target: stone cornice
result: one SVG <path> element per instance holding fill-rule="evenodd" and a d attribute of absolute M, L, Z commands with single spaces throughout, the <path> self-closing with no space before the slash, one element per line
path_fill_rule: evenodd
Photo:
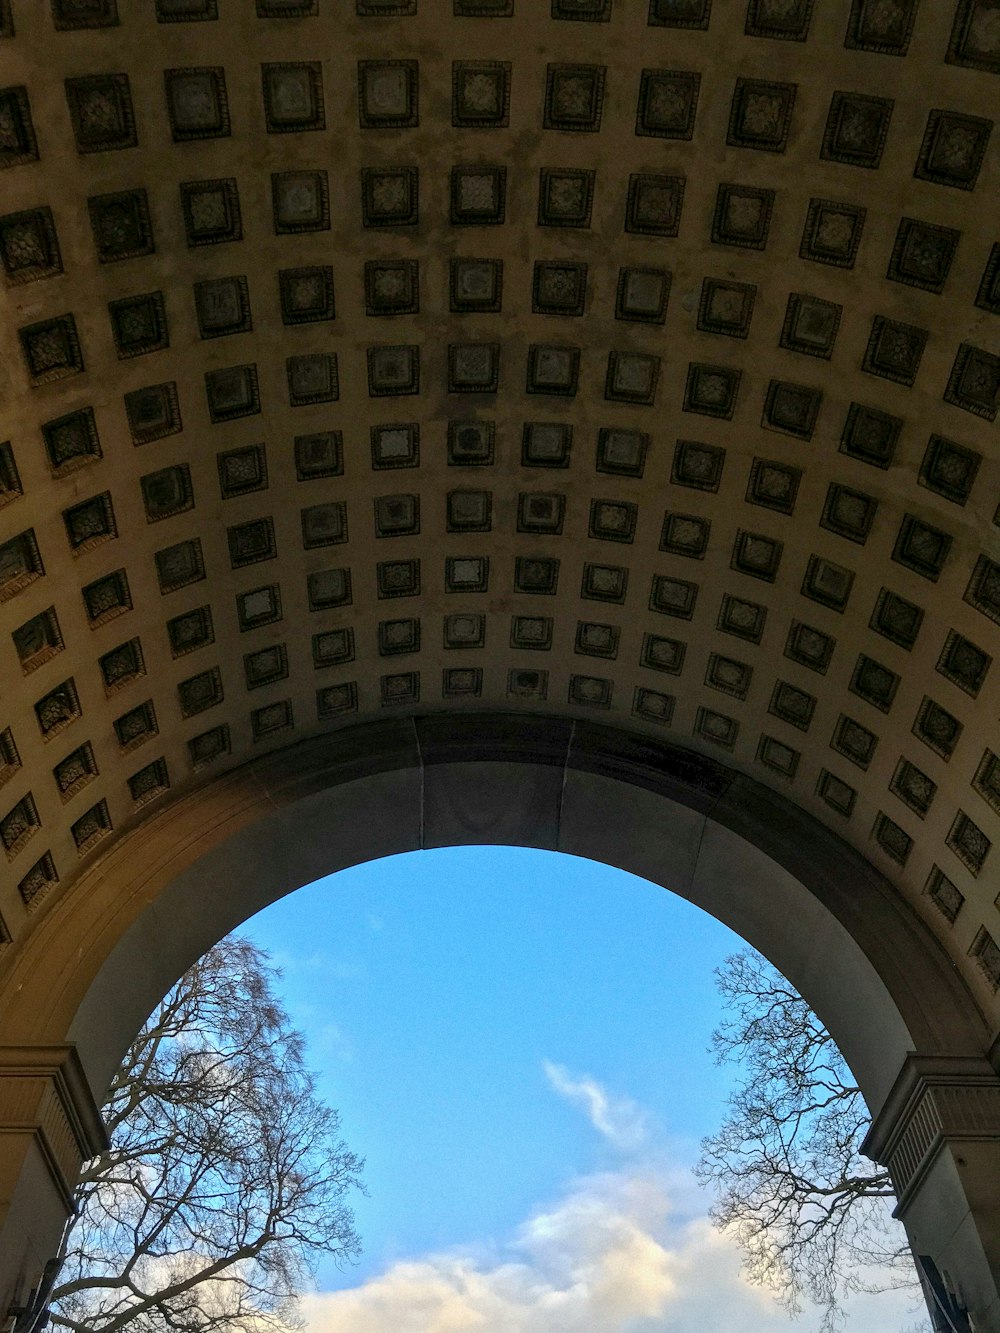
<path fill-rule="evenodd" d="M 898 1198 L 897 1212 L 902 1215 L 940 1148 L 947 1143 L 1000 1139 L 1000 1079 L 987 1059 L 980 1057 L 919 1056 L 911 1054 L 861 1147 L 865 1154 L 889 1168 Z"/>
<path fill-rule="evenodd" d="M 57 1187 L 68 1204 L 82 1163 L 108 1146 L 105 1128 L 73 1045 L 46 1046 L 0 1046 L 0 1134 L 32 1134 Z"/>

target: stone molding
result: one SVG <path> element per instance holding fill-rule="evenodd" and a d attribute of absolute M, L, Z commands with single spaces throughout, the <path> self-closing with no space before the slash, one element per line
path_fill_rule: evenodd
<path fill-rule="evenodd" d="M 909 1056 L 880 1113 L 875 1117 L 861 1151 L 889 1169 L 898 1199 L 896 1214 L 902 1217 L 940 1149 L 945 1145 L 971 1141 L 1000 1140 L 1000 1078 L 986 1057 L 919 1056 Z"/>
<path fill-rule="evenodd" d="M 108 1146 L 105 1128 L 74 1046 L 70 1045 L 0 1047 L 0 1135 L 30 1135 L 37 1146 L 56 1187 L 68 1207 L 83 1162 L 103 1151 Z"/>

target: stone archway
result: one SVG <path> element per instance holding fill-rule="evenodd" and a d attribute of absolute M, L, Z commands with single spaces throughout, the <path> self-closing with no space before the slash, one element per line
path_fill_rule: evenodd
<path fill-rule="evenodd" d="M 334 870 L 378 856 L 438 845 L 505 843 L 548 848 L 599 859 L 662 884 L 716 915 L 764 952 L 799 986 L 839 1041 L 877 1117 L 872 1149 L 893 1169 L 915 1250 L 930 1257 L 987 1329 L 996 1313 L 989 1174 L 1000 1152 L 993 1118 L 1000 1084 L 986 1056 L 989 1034 L 984 1017 L 928 930 L 862 858 L 791 804 L 714 760 L 612 728 L 519 714 L 456 715 L 365 725 L 259 761 L 166 808 L 118 844 L 43 920 L 0 994 L 6 1052 L 3 1088 L 32 1084 L 40 1090 L 37 1127 L 23 1135 L 22 1174 L 8 1216 L 5 1281 L 22 1280 L 28 1252 L 39 1258 L 58 1218 L 58 1192 L 39 1169 L 56 1143 L 52 1105 L 61 1106 L 75 1132 L 61 1143 L 63 1174 L 87 1147 L 92 1104 L 145 1013 L 184 968 L 217 939 L 272 900 Z"/>
<path fill-rule="evenodd" d="M 1000 1020 L 1000 753 L 995 702 L 1000 640 L 998 90 L 998 0 L 142 0 L 0 0 L 0 1035 L 33 1051 L 9 1049 L 3 1197 L 11 1196 L 37 1116 L 49 1115 L 53 1179 L 97 1130 L 76 1058 L 48 1049 L 73 1031 L 96 1071 L 123 1035 L 70 1023 L 128 920 L 118 894 L 128 877 L 136 920 L 153 853 L 184 863 L 184 822 L 255 827 L 271 780 L 334 788 L 324 776 L 388 750 L 385 768 L 442 796 L 443 763 L 426 763 L 432 727 L 486 728 L 489 754 L 455 744 L 501 782 L 492 718 L 515 710 L 576 737 L 541 746 L 531 783 L 558 770 L 613 782 L 620 761 L 631 792 L 678 781 L 672 828 L 699 812 L 781 864 L 846 930 L 893 1002 L 866 1055 L 863 1024 L 837 1031 L 881 1105 L 907 1042 L 875 1055 L 898 1020 L 917 1054 L 872 1138 L 930 1198 L 940 1166 L 973 1211 L 945 1211 L 956 1237 L 972 1225 L 996 1260 L 996 1199 L 974 1194 L 996 1131 Z M 783 958 L 775 882 L 725 904 L 837 1027 L 823 949 Z M 205 943 L 226 921 L 203 896 L 196 906 Z M 714 795 L 674 770 L 731 773 Z M 185 963 L 179 954 L 147 978 L 147 991 Z M 69 903 L 108 910 L 85 928 Z M 632 857 L 647 844 L 652 817 L 634 831 Z M 516 763 L 536 753 L 520 727 Z M 967 1146 L 934 1156 L 942 1134 Z"/>

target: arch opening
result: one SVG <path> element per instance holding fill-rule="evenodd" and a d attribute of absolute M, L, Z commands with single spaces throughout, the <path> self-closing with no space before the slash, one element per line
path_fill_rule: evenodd
<path fill-rule="evenodd" d="M 349 868 L 273 903 L 236 932 L 271 951 L 284 973 L 282 988 L 353 1147 L 367 1156 L 370 1197 L 355 1206 L 365 1246 L 359 1270 L 321 1274 L 321 1298 L 308 1307 L 319 1333 L 343 1320 L 345 1333 L 380 1331 L 406 1294 L 429 1327 L 467 1299 L 492 1329 L 548 1327 L 534 1304 L 546 1292 L 569 1329 L 619 1328 L 615 1310 L 635 1311 L 648 1291 L 650 1328 L 675 1319 L 679 1329 L 729 1327 L 745 1304 L 748 1330 L 786 1323 L 786 1317 L 737 1277 L 738 1257 L 721 1237 L 712 1240 L 712 1260 L 700 1250 L 710 1197 L 688 1177 L 701 1136 L 718 1130 L 724 1101 L 739 1075 L 717 1067 L 707 1047 L 721 1013 L 713 970 L 743 945 L 741 939 L 693 904 L 647 881 L 583 858 L 514 847 L 470 845 L 406 853 Z M 648 1260 L 621 1277 L 631 1293 L 604 1312 L 593 1287 L 612 1244 L 634 1254 L 620 1227 L 645 1240 Z M 848 1327 L 903 1328 L 912 1323 L 913 1293 L 848 1303 Z M 517 1265 L 525 1281 L 508 1290 L 500 1265 Z M 534 1247 L 531 1236 L 562 1236 L 547 1255 Z M 672 1296 L 659 1283 L 681 1258 Z M 813 1331 L 819 1319 L 807 1312 L 795 1326 Z"/>

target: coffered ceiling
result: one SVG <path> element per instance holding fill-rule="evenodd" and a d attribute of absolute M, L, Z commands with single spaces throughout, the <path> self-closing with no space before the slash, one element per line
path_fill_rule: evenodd
<path fill-rule="evenodd" d="M 932 925 L 987 1007 L 1000 983 L 1000 636 L 1000 131 L 1000 2 L 980 0 L 428 0 L 0 0 L 0 919 L 8 944 L 124 831 L 195 786 L 273 749 L 383 715 L 497 709 L 596 718 L 706 753 L 781 791 L 862 851 Z"/>

